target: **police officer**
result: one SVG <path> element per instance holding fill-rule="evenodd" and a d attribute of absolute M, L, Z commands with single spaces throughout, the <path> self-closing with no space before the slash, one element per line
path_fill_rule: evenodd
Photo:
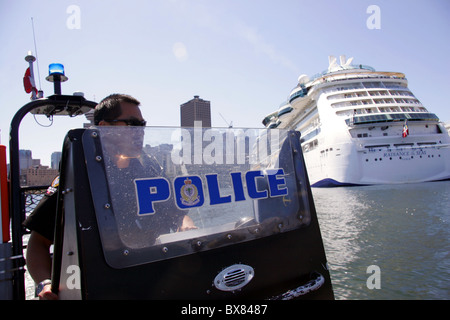
<path fill-rule="evenodd" d="M 57 192 L 59 181 L 59 177 L 54 180 L 41 201 L 30 216 L 24 221 L 24 226 L 32 231 L 28 243 L 26 260 L 28 269 L 33 280 L 38 284 L 36 292 L 39 299 L 50 300 L 58 299 L 58 296 L 51 291 L 51 262 L 50 248 L 53 243 L 53 239 L 55 223 Z M 101 101 L 96 107 L 94 111 L 94 124 L 100 126 L 145 126 L 146 124 L 139 107 L 140 102 L 131 96 L 122 94 L 112 94 Z M 188 230 L 196 227 L 188 216 L 184 216 L 179 230 Z M 121 158 L 117 160 L 116 166 L 124 168 L 129 165 L 127 158 Z M 136 143 L 130 142 L 129 146 L 137 145 Z"/>

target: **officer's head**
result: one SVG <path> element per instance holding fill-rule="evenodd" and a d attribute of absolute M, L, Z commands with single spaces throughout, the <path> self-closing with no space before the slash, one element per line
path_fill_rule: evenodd
<path fill-rule="evenodd" d="M 146 123 L 142 116 L 139 106 L 140 106 L 140 102 L 131 96 L 123 94 L 112 94 L 101 101 L 96 107 L 94 111 L 94 125 L 106 125 L 113 126 L 111 125 L 132 126 L 145 126 Z"/>
<path fill-rule="evenodd" d="M 140 102 L 131 96 L 122 94 L 112 94 L 101 101 L 96 107 L 94 111 L 94 123 L 99 126 L 115 126 L 119 129 L 109 131 L 103 137 L 104 147 L 112 154 L 116 156 L 131 157 L 139 156 L 142 150 L 144 133 L 143 128 L 135 128 L 145 126 L 146 122 L 143 118 L 139 107 Z"/>

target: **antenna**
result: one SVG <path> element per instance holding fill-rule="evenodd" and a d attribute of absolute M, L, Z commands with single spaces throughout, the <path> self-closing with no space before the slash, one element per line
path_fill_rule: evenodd
<path fill-rule="evenodd" d="M 40 74 L 38 58 L 38 53 L 37 49 L 35 33 L 34 26 L 34 21 L 32 16 L 31 18 L 32 26 L 33 36 L 35 51 L 36 55 L 36 59 L 38 75 L 39 87 L 39 91 L 42 91 L 41 86 Z"/>

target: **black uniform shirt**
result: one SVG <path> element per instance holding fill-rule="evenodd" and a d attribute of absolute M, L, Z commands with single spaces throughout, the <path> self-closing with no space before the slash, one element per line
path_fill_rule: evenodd
<path fill-rule="evenodd" d="M 57 189 L 59 185 L 59 177 L 54 179 L 54 180 L 44 196 L 37 206 L 35 208 L 28 218 L 24 221 L 23 225 L 28 229 L 37 232 L 49 240 L 53 242 L 54 236 L 55 223 L 57 202 Z"/>

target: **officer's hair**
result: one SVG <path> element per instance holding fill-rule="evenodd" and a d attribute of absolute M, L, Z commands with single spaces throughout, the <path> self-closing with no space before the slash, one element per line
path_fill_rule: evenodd
<path fill-rule="evenodd" d="M 132 96 L 124 94 L 111 94 L 105 98 L 95 107 L 94 114 L 94 124 L 98 125 L 100 121 L 105 120 L 103 121 L 113 120 L 117 119 L 121 114 L 121 108 L 120 106 L 121 102 L 125 102 L 135 104 L 138 106 L 140 105 L 140 102 Z"/>

